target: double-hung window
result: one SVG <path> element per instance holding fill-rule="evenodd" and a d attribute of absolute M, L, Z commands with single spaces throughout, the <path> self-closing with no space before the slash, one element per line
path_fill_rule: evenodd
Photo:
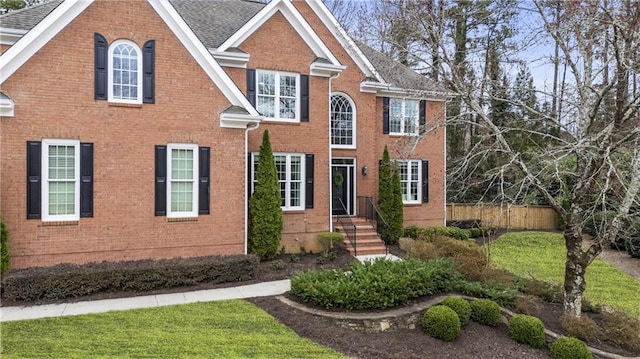
<path fill-rule="evenodd" d="M 168 217 L 196 217 L 198 213 L 198 188 L 197 184 L 198 172 L 198 146 L 194 144 L 167 144 L 168 154 L 168 177 L 167 198 Z"/>
<path fill-rule="evenodd" d="M 109 47 L 109 57 L 108 55 L 110 73 L 108 78 L 109 82 L 108 89 L 109 101 L 138 104 L 142 103 L 142 56 L 140 48 L 134 42 L 127 40 L 116 40 Z"/>
<path fill-rule="evenodd" d="M 420 101 L 418 100 L 403 99 L 397 98 L 389 98 L 389 133 L 397 135 L 417 135 L 419 126 L 419 117 L 420 113 L 419 109 Z"/>
<path fill-rule="evenodd" d="M 274 153 L 274 160 L 280 188 L 281 200 L 281 206 L 283 210 L 305 210 L 305 154 Z M 252 189 L 252 193 L 257 183 L 256 174 L 258 163 L 258 153 L 253 153 Z"/>
<path fill-rule="evenodd" d="M 398 160 L 397 162 L 399 171 L 402 190 L 403 203 L 407 204 L 416 203 L 422 203 L 422 192 L 421 194 L 422 186 L 422 161 L 416 160 Z"/>
<path fill-rule="evenodd" d="M 300 74 L 260 70 L 256 70 L 257 79 L 256 98 L 256 108 L 259 113 L 267 118 L 290 121 L 300 121 L 300 84 Z"/>
<path fill-rule="evenodd" d="M 80 144 L 78 140 L 44 139 L 42 143 L 42 219 L 45 221 L 66 221 L 79 219 L 80 195 Z"/>

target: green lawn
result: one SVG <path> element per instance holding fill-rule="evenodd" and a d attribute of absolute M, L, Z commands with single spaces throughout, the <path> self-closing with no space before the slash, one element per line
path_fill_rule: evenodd
<path fill-rule="evenodd" d="M 562 234 L 539 232 L 519 232 L 505 234 L 491 245 L 491 259 L 494 264 L 522 276 L 532 276 L 537 279 L 559 283 L 564 283 L 564 266 L 566 255 L 566 251 Z M 622 309 L 631 315 L 640 318 L 640 306 L 638 301 L 640 297 L 640 283 L 632 277 L 605 261 L 597 259 L 587 268 L 586 280 L 587 284 L 585 295 L 590 301 Z"/>
<path fill-rule="evenodd" d="M 265 312 L 245 301 L 233 300 L 227 301 L 202 303 L 98 314 L 11 322 L 2 323 L 0 357 L 5 358 L 168 358 L 345 358 L 342 354 L 300 337 Z"/>

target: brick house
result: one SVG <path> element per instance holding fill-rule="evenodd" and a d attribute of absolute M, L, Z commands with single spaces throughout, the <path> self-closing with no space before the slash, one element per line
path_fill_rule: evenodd
<path fill-rule="evenodd" d="M 1 215 L 10 233 L 11 268 L 76 263 L 247 253 L 247 200 L 253 187 L 253 170 L 263 130 L 269 130 L 283 195 L 284 228 L 282 245 L 289 251 L 317 249 L 316 233 L 334 229 L 334 215 L 358 216 L 364 209 L 364 198 L 376 198 L 378 164 L 385 144 L 400 166 L 403 184 L 405 225 L 444 225 L 445 213 L 445 132 L 442 126 L 447 95 L 442 87 L 377 52 L 350 39 L 320 0 L 299 1 L 273 0 L 267 4 L 250 1 L 174 0 L 123 1 L 56 0 L 0 16 L 0 109 L 1 113 L 0 158 Z M 338 171 L 344 180 L 339 187 L 331 184 Z"/>

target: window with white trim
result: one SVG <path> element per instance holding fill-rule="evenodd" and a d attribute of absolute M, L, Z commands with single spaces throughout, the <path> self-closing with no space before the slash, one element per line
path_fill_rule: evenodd
<path fill-rule="evenodd" d="M 290 121 L 300 121 L 300 97 L 299 74 L 260 70 L 256 70 L 257 83 L 256 94 L 256 109 L 259 113 L 267 118 Z"/>
<path fill-rule="evenodd" d="M 399 160 L 396 161 L 399 170 L 402 192 L 403 203 L 407 204 L 416 203 L 421 203 L 421 192 L 422 188 L 421 185 L 422 181 L 421 160 Z"/>
<path fill-rule="evenodd" d="M 180 217 L 196 217 L 198 214 L 198 187 L 197 183 L 198 175 L 198 146 L 194 144 L 167 144 L 167 172 L 168 176 L 167 197 L 167 217 L 179 218 Z"/>
<path fill-rule="evenodd" d="M 419 108 L 420 100 L 414 100 L 395 98 L 389 98 L 389 133 L 399 135 L 417 135 L 419 126 Z"/>
<path fill-rule="evenodd" d="M 134 42 L 127 40 L 115 40 L 109 47 L 108 59 L 109 63 L 108 67 L 109 71 L 108 78 L 108 100 L 114 102 L 142 104 L 142 56 L 140 48 Z"/>
<path fill-rule="evenodd" d="M 79 220 L 80 188 L 79 174 L 80 170 L 80 142 L 76 140 L 43 139 L 42 144 L 42 207 L 43 211 L 42 216 L 43 221 L 60 221 Z"/>
<path fill-rule="evenodd" d="M 305 185 L 304 181 L 305 175 L 305 154 L 279 153 L 274 153 L 274 160 L 280 188 L 281 198 L 281 208 L 284 210 L 305 210 Z M 257 170 L 259 153 L 253 153 L 252 178 L 252 193 L 257 183 L 255 175 Z"/>
<path fill-rule="evenodd" d="M 355 112 L 355 107 L 351 99 L 344 94 L 336 93 L 331 96 L 331 139 L 332 147 L 343 148 L 355 148 L 355 123 L 356 119 Z"/>

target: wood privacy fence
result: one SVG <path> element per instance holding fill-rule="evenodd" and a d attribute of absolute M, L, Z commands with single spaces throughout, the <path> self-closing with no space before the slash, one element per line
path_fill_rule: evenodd
<path fill-rule="evenodd" d="M 496 226 L 500 228 L 517 229 L 537 229 L 552 230 L 557 229 L 557 216 L 555 212 L 551 207 L 545 206 L 521 205 L 499 205 L 479 203 L 477 204 L 458 204 L 452 203 L 446 205 L 446 216 L 447 220 L 455 220 L 480 219 L 484 225 L 489 225 Z"/>

